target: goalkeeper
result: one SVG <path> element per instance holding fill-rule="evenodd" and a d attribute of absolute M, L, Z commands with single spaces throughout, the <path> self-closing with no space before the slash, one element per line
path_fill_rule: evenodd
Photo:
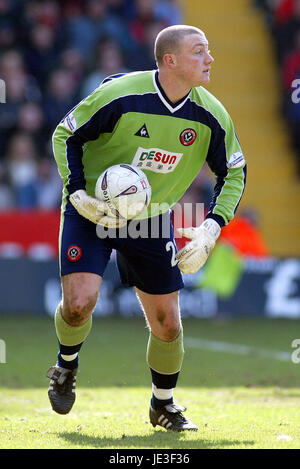
<path fill-rule="evenodd" d="M 204 32 L 193 26 L 177 25 L 163 29 L 156 38 L 154 52 L 158 70 L 116 75 L 105 79 L 95 91 L 75 107 L 58 125 L 53 136 L 54 155 L 64 184 L 61 214 L 60 241 L 60 270 L 63 295 L 55 314 L 55 325 L 59 346 L 57 363 L 48 370 L 47 375 L 50 379 L 48 394 L 53 410 L 60 414 L 67 414 L 74 404 L 78 354 L 91 329 L 93 312 L 100 291 L 103 274 L 113 248 L 117 251 L 118 266 L 122 282 L 134 287 L 144 312 L 149 329 L 147 360 L 152 380 L 152 394 L 149 413 L 151 423 L 174 431 L 197 430 L 197 426 L 183 415 L 185 408 L 175 403 L 173 397 L 184 355 L 183 334 L 179 304 L 179 291 L 183 286 L 182 273 L 194 273 L 204 265 L 220 234 L 221 228 L 232 219 L 243 194 L 246 176 L 246 163 L 230 117 L 220 102 L 204 88 L 210 79 L 210 71 L 213 61 Z M 121 220 L 110 215 L 105 202 L 95 200 L 94 191 L 97 178 L 107 167 L 121 163 L 132 164 L 144 170 L 152 187 L 152 201 L 158 209 L 150 214 L 162 223 L 167 217 L 171 234 L 134 239 L 118 236 Z M 206 161 L 217 177 L 209 212 L 201 226 L 194 228 L 181 228 L 180 233 L 191 240 L 177 253 L 168 207 L 170 208 L 180 199 L 197 175 Z M 112 229 L 117 236 L 100 239 L 95 231 L 98 224 Z"/>

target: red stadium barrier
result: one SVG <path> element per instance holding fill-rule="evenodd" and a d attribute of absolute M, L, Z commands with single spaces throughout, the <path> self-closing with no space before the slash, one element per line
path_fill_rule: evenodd
<path fill-rule="evenodd" d="M 58 255 L 58 240 L 60 217 L 60 210 L 54 210 L 49 211 L 39 210 L 21 211 L 16 210 L 0 213 L 0 257 L 17 257 L 21 255 L 53 257 Z M 257 229 L 245 218 L 237 216 L 228 226 L 223 228 L 220 240 L 227 242 L 236 248 L 241 255 L 263 257 L 270 255 L 269 250 Z M 175 236 L 178 249 L 182 248 L 188 241 L 186 238 L 176 238 L 176 229 Z M 186 223 L 187 227 L 191 223 Z"/>
<path fill-rule="evenodd" d="M 37 210 L 22 211 L 14 210 L 12 211 L 4 212 L 0 214 L 0 254 L 12 253 L 27 254 L 43 247 L 45 252 L 48 246 L 48 252 L 58 256 L 58 240 L 60 216 L 60 210 L 49 211 Z"/>

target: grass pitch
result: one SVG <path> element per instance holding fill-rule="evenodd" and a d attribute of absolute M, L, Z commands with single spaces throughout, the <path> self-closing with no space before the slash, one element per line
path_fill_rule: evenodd
<path fill-rule="evenodd" d="M 67 416 L 59 416 L 52 411 L 47 396 L 48 380 L 45 376 L 47 369 L 56 361 L 57 343 L 52 319 L 46 318 L 16 316 L 12 318 L 0 317 L 0 337 L 6 343 L 6 363 L 0 363 L 0 448 L 52 448 L 85 449 L 89 448 L 108 449 L 217 449 L 300 448 L 300 364 L 296 364 L 289 358 L 294 350 L 291 345 L 294 339 L 300 338 L 297 321 L 256 319 L 214 320 L 184 319 L 184 332 L 186 340 L 184 365 L 175 394 L 175 401 L 188 407 L 187 414 L 199 427 L 198 432 L 175 434 L 158 427 L 154 429 L 149 422 L 148 409 L 151 392 L 150 373 L 145 362 L 145 353 L 148 334 L 143 319 L 94 319 L 93 328 L 81 352 L 77 396 L 73 409 Z"/>

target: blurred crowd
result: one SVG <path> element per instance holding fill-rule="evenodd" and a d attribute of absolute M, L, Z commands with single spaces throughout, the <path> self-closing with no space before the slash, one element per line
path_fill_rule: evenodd
<path fill-rule="evenodd" d="M 272 34 L 275 46 L 276 58 L 279 66 L 282 91 L 282 110 L 287 121 L 288 127 L 290 131 L 291 141 L 297 155 L 299 176 L 300 174 L 300 0 L 256 0 L 256 4 L 263 8 L 268 26 Z"/>
<path fill-rule="evenodd" d="M 6 99 L 3 104 L 3 91 L 0 87 L 0 211 L 15 209 L 23 210 L 34 209 L 51 210 L 60 207 L 62 185 L 53 156 L 51 137 L 56 126 L 70 109 L 94 90 L 105 77 L 115 73 L 156 68 L 153 53 L 155 37 L 160 30 L 167 26 L 185 22 L 179 0 L 0 0 L 0 79 L 5 83 Z M 244 254 L 266 255 L 266 248 L 262 246 L 258 233 L 254 233 L 257 222 L 247 213 L 237 219 L 239 235 L 227 233 L 227 242 L 231 235 L 233 246 Z M 200 213 L 207 211 L 213 192 L 214 180 L 206 164 L 180 203 L 203 203 Z M 279 49 L 278 58 L 283 65 L 287 52 L 292 53 L 291 45 L 293 41 L 291 36 L 290 41 Z M 298 17 L 289 17 L 281 28 L 300 20 L 300 1 L 296 1 L 298 8 Z M 267 10 L 273 30 L 275 10 Z M 241 244 L 241 239 L 248 240 L 251 247 Z M 300 43 L 298 30 L 298 60 Z M 287 37 L 283 31 L 281 41 Z M 195 221 L 191 218 L 186 226 Z M 13 246 L 14 256 L 17 249 Z M 8 249 L 11 256 L 11 244 Z M 192 218 L 198 214 L 193 213 Z"/>
<path fill-rule="evenodd" d="M 0 104 L 0 210 L 15 208 L 25 209 L 32 208 L 50 209 L 59 207 L 61 196 L 61 182 L 52 156 L 51 135 L 56 125 L 71 108 L 95 89 L 107 75 L 120 72 L 152 69 L 156 67 L 153 56 L 153 44 L 158 31 L 167 26 L 184 22 L 179 0 L 0 0 L 0 79 L 5 82 L 6 102 Z M 267 22 L 274 38 L 278 63 L 280 67 L 283 96 L 283 111 L 288 122 L 293 144 L 300 158 L 300 0 L 256 0 L 255 4 L 264 9 Z M 188 199 L 203 201 L 207 208 L 212 190 L 212 182 L 205 167 L 187 195 Z"/>
<path fill-rule="evenodd" d="M 60 207 L 61 183 L 52 155 L 51 138 L 54 128 L 69 110 L 97 87 L 106 76 L 120 72 L 152 69 L 156 67 L 153 55 L 154 39 L 160 30 L 169 25 L 183 23 L 182 14 L 178 0 L 0 0 L 0 79 L 5 82 L 6 102 L 0 104 L 0 211 L 12 208 L 28 209 L 35 208 L 48 209 Z"/>

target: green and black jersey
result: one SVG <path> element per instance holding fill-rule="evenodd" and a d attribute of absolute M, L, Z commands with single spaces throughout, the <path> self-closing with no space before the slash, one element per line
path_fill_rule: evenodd
<path fill-rule="evenodd" d="M 53 148 L 59 171 L 64 183 L 63 198 L 63 209 L 65 209 L 68 195 L 79 189 L 86 189 L 87 193 L 94 196 L 95 184 L 99 175 L 109 166 L 122 163 L 132 164 L 143 170 L 147 176 L 152 188 L 152 203 L 172 207 L 182 196 L 198 174 L 205 161 L 216 175 L 216 185 L 208 216 L 214 218 L 222 225 L 226 224 L 232 219 L 244 189 L 246 174 L 246 163 L 230 117 L 220 102 L 210 93 L 202 87 L 193 88 L 184 98 L 175 104 L 170 102 L 159 83 L 157 70 L 112 76 L 105 80 L 95 91 L 73 108 L 59 124 L 53 135 Z"/>

